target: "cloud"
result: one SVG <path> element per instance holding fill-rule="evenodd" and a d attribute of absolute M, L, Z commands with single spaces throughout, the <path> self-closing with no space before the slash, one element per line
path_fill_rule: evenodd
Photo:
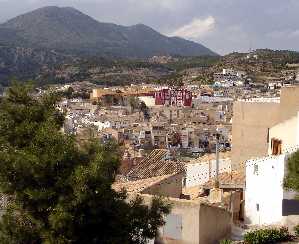
<path fill-rule="evenodd" d="M 153 9 L 157 9 L 157 8 L 174 11 L 175 10 L 182 6 L 181 0 L 142 0 L 129 0 L 129 3 L 131 3 L 135 5 L 136 6 L 141 6 L 147 8 Z"/>
<path fill-rule="evenodd" d="M 192 39 L 197 40 L 202 37 L 207 35 L 209 33 L 214 29 L 216 25 L 216 21 L 214 17 L 210 16 L 204 19 L 196 18 L 194 19 L 189 23 L 179 28 L 169 35 L 172 36 L 177 36 L 189 39 Z"/>

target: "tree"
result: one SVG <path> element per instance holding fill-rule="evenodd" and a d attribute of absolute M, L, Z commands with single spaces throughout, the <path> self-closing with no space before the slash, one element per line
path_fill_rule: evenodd
<path fill-rule="evenodd" d="M 129 104 L 131 108 L 131 112 L 134 112 L 136 108 L 137 109 L 139 105 L 139 99 L 133 96 L 130 96 L 129 99 Z"/>
<path fill-rule="evenodd" d="M 109 106 L 113 105 L 113 97 L 110 95 L 104 95 L 103 97 L 103 101 L 104 105 Z"/>
<path fill-rule="evenodd" d="M 141 101 L 138 106 L 140 113 L 141 111 L 144 115 L 144 118 L 147 120 L 151 119 L 150 118 L 149 109 L 145 103 L 144 101 Z"/>
<path fill-rule="evenodd" d="M 284 186 L 289 189 L 292 189 L 299 192 L 299 151 L 298 151 L 291 155 L 291 156 L 288 160 L 288 173 L 284 181 Z"/>
<path fill-rule="evenodd" d="M 73 97 L 74 89 L 72 87 L 68 87 L 68 88 L 65 92 L 65 96 L 69 99 L 71 99 Z"/>
<path fill-rule="evenodd" d="M 140 197 L 128 201 L 126 192 L 116 192 L 111 188 L 119 163 L 118 149 L 114 143 L 99 144 L 93 141 L 80 148 L 76 143 L 74 137 L 62 134 L 60 130 L 65 118 L 54 108 L 58 98 L 52 94 L 48 94 L 38 99 L 30 96 L 31 88 L 23 85 L 16 85 L 8 90 L 8 95 L 0 102 L 0 186 L 2 193 L 9 197 L 9 203 L 5 212 L 0 221 L 0 243 L 20 244 L 59 243 L 105 243 L 144 243 L 146 239 L 156 237 L 158 228 L 164 224 L 163 216 L 169 213 L 171 207 L 159 198 L 154 198 L 150 206 L 144 205 Z"/>

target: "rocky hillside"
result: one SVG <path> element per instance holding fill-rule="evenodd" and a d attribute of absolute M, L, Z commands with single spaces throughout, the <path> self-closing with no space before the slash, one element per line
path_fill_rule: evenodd
<path fill-rule="evenodd" d="M 76 62 L 77 58 L 52 51 L 41 50 L 23 47 L 18 47 L 0 46 L 0 84 L 4 85 L 8 84 L 10 80 L 15 79 L 22 80 L 35 79 L 39 73 L 47 72 L 65 63 L 70 63 Z"/>
<path fill-rule="evenodd" d="M 107 23 L 102 23 L 88 16 L 73 8 L 45 7 L 9 20 L 0 26 L 0 43 L 18 46 L 51 49 L 53 49 L 74 54 L 78 54 L 130 58 L 141 58 L 150 57 L 156 55 L 173 55 L 188 56 L 217 55 L 201 44 L 189 41 L 176 37 L 167 37 L 159 33 L 147 26 L 141 24 L 128 27 Z"/>

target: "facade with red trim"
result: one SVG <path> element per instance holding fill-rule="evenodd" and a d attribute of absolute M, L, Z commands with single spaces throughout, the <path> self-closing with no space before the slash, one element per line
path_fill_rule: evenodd
<path fill-rule="evenodd" d="M 192 106 L 192 92 L 187 90 L 188 89 L 163 89 L 156 92 L 155 93 L 155 105 L 177 106 L 186 106 L 188 107 Z"/>

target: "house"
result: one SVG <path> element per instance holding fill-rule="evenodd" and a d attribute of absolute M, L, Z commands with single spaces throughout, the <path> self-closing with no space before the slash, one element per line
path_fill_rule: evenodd
<path fill-rule="evenodd" d="M 145 147 L 151 147 L 152 145 L 152 139 L 151 130 L 149 129 L 143 128 L 145 129 L 140 130 L 138 138 L 140 146 Z"/>
<path fill-rule="evenodd" d="M 280 155 L 273 155 L 265 157 L 249 160 L 246 163 L 246 178 L 245 201 L 245 220 L 247 224 L 256 225 L 283 225 L 293 229 L 293 227 L 299 223 L 299 201 L 295 199 L 296 193 L 291 191 L 286 190 L 283 186 L 284 178 L 287 172 L 287 161 L 293 150 L 291 150 Z"/>
<path fill-rule="evenodd" d="M 204 194 L 207 194 L 209 201 L 222 204 L 226 209 L 232 213 L 233 218 L 234 222 L 238 223 L 241 219 L 242 222 L 244 219 L 244 203 L 245 203 L 244 199 L 245 177 L 245 173 L 236 171 L 232 171 L 230 172 L 226 172 L 218 174 L 218 180 L 216 184 L 216 178 L 212 178 L 207 182 L 203 186 Z M 214 188 L 217 183 L 217 189 Z"/>
<path fill-rule="evenodd" d="M 188 89 L 173 89 L 166 88 L 155 92 L 155 105 L 175 106 L 183 106 L 190 107 L 192 104 L 192 92 L 187 90 Z"/>
<path fill-rule="evenodd" d="M 264 157 L 260 157 L 246 161 L 246 179 L 245 202 L 245 211 L 247 223 L 256 225 L 271 224 L 279 224 L 287 226 L 291 228 L 299 223 L 299 201 L 295 199 L 297 193 L 285 189 L 283 185 L 284 179 L 288 171 L 288 159 L 293 153 L 299 149 L 299 115 L 297 111 L 297 114 L 282 122 L 275 125 L 270 128 L 267 136 L 268 144 L 268 156 Z"/>
<path fill-rule="evenodd" d="M 185 163 L 186 176 L 185 177 L 184 182 L 184 186 L 187 187 L 191 187 L 196 186 L 203 185 L 209 181 L 211 179 L 215 177 L 216 173 L 216 155 L 214 154 L 207 154 L 202 157 L 199 157 L 199 158 Z M 220 153 L 219 160 L 219 173 L 231 172 L 231 165 L 230 154 L 228 153 Z"/>
<path fill-rule="evenodd" d="M 123 130 L 119 129 L 105 128 L 107 129 L 105 129 L 101 131 L 101 136 L 102 134 L 103 138 L 108 139 L 113 139 L 119 144 L 123 144 L 124 142 L 124 135 Z"/>
<path fill-rule="evenodd" d="M 157 176 L 155 177 L 151 177 L 134 181 L 117 182 L 113 184 L 112 188 L 117 191 L 121 191 L 122 189 L 126 190 L 128 194 L 135 194 L 137 193 L 142 194 L 157 195 L 161 196 L 166 197 L 180 198 L 182 191 L 182 183 L 181 185 L 183 175 L 180 173 L 173 173 L 173 174 Z"/>
<path fill-rule="evenodd" d="M 148 243 L 160 243 L 175 244 L 179 243 L 184 244 L 214 244 L 225 238 L 229 237 L 231 230 L 231 214 L 223 208 L 211 204 L 205 200 L 190 200 L 180 199 L 176 197 L 168 197 L 167 200 L 172 206 L 171 213 L 165 217 L 165 225 L 160 228 L 159 235 L 156 240 L 153 240 Z M 171 196 L 176 188 L 175 179 L 176 175 L 167 175 L 133 182 L 116 183 L 112 186 L 114 190 L 119 191 L 126 189 L 128 193 L 128 201 L 132 200 L 139 196 L 141 197 L 146 205 L 150 205 L 155 194 L 156 195 Z"/>
<path fill-rule="evenodd" d="M 233 169 L 238 170 L 236 169 L 245 170 L 245 161 L 251 158 L 268 156 L 268 149 L 270 141 L 269 134 L 270 128 L 297 115 L 297 111 L 299 111 L 299 86 L 293 86 L 291 87 L 282 87 L 280 97 L 268 98 L 263 98 L 235 101 L 233 109 L 232 136 L 232 157 Z"/>
<path fill-rule="evenodd" d="M 176 199 L 170 198 L 169 201 L 172 206 L 172 211 L 165 219 L 165 224 L 160 231 L 160 238 L 162 243 L 177 244 L 175 243 L 190 244 L 212 244 L 217 243 L 221 240 L 229 237 L 231 230 L 231 214 L 223 208 L 215 206 L 204 200 L 192 200 Z"/>
<path fill-rule="evenodd" d="M 172 205 L 171 213 L 165 217 L 165 225 L 160 230 L 160 235 L 157 240 L 161 243 L 172 243 L 201 244 L 211 244 L 218 243 L 218 241 L 229 236 L 231 231 L 231 214 L 225 209 L 215 205 L 210 204 L 207 200 L 203 199 L 192 200 L 180 199 L 182 195 L 182 180 L 184 176 L 183 168 L 179 167 L 179 163 L 169 161 L 164 159 L 167 154 L 167 150 L 154 150 L 146 159 L 141 162 L 124 177 L 119 177 L 120 181 L 113 184 L 113 189 L 117 191 L 126 190 L 128 194 L 129 200 L 134 199 L 138 194 L 144 201 L 144 203 L 150 205 L 154 195 L 167 197 L 167 201 Z M 153 244 L 156 240 L 152 240 Z"/>
<path fill-rule="evenodd" d="M 174 161 L 168 160 L 168 154 L 169 154 L 168 150 L 162 149 L 155 149 L 146 157 L 138 164 L 130 170 L 126 176 L 128 179 L 132 180 L 136 180 L 149 178 L 159 176 L 172 174 L 177 173 L 183 173 L 184 176 L 184 168 L 182 163 Z M 180 183 L 182 186 L 182 181 Z"/>
<path fill-rule="evenodd" d="M 244 187 L 245 189 L 245 174 L 241 172 L 235 171 L 226 171 L 228 172 L 219 173 L 218 179 L 219 183 L 219 188 L 224 190 L 225 191 L 238 190 L 242 190 L 242 192 Z M 208 190 L 210 190 L 214 188 L 215 182 L 215 176 L 213 176 L 212 178 L 203 185 L 203 189 Z M 220 172 L 222 171 L 220 170 L 219 170 Z"/>
<path fill-rule="evenodd" d="M 165 148 L 167 144 L 167 131 L 164 126 L 163 124 L 159 123 L 154 123 L 156 124 L 152 124 L 151 128 L 152 144 L 154 146 L 160 148 Z"/>

